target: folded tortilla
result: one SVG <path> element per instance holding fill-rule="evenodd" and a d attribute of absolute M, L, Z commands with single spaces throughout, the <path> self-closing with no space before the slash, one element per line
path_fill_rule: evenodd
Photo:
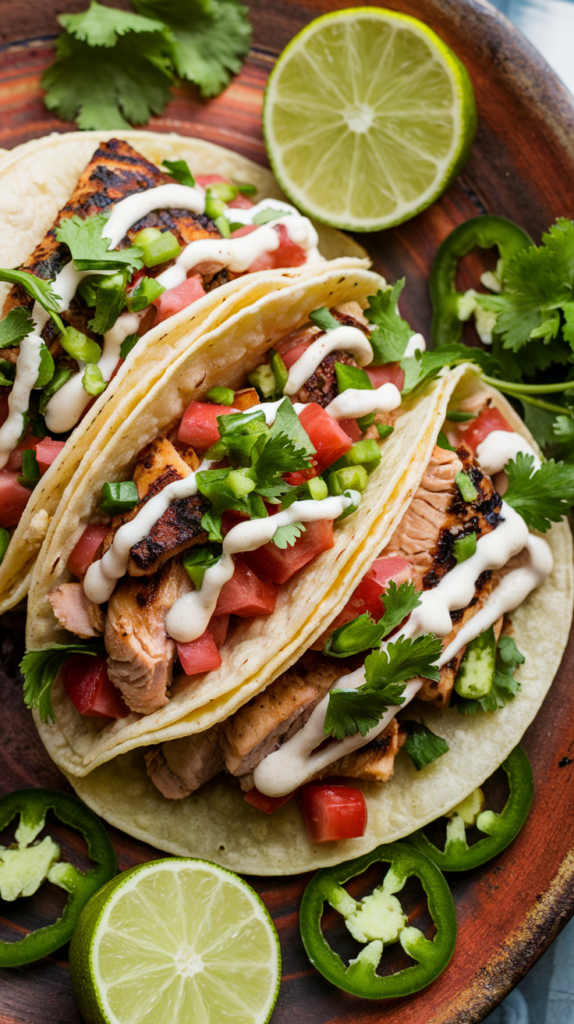
<path fill-rule="evenodd" d="M 36 486 L 17 527 L 0 568 L 0 614 L 16 605 L 28 592 L 33 565 L 61 497 L 89 447 L 122 399 L 124 415 L 131 411 L 178 356 L 203 332 L 210 330 L 264 294 L 290 284 L 292 280 L 315 273 L 317 264 L 282 271 L 263 271 L 234 280 L 210 292 L 190 306 L 148 332 L 130 354 L 122 368 L 74 430 L 62 452 Z M 0 267 L 18 267 L 40 242 L 73 191 L 80 176 L 100 142 L 110 138 L 122 138 L 157 166 L 168 160 L 184 159 L 197 175 L 216 173 L 228 178 L 255 184 L 261 198 L 285 199 L 271 172 L 242 156 L 202 140 L 133 130 L 124 132 L 76 132 L 49 136 L 20 145 L 0 158 Z M 329 260 L 341 260 L 340 266 L 368 266 L 363 249 L 353 240 L 331 228 L 318 226 L 320 252 Z M 11 285 L 0 282 L 0 309 Z"/>
<path fill-rule="evenodd" d="M 174 854 L 208 858 L 234 870 L 263 875 L 290 874 L 335 864 L 370 850 L 380 843 L 399 840 L 451 809 L 491 775 L 519 741 L 546 697 L 566 646 L 573 611 L 574 587 L 572 537 L 565 519 L 545 534 L 555 559 L 552 574 L 511 616 L 512 634 L 526 661 L 515 673 L 522 687 L 512 702 L 495 712 L 464 716 L 454 708 L 439 712 L 427 704 L 419 704 L 420 720 L 448 743 L 449 751 L 419 773 L 404 751 L 396 757 L 393 777 L 383 784 L 352 781 L 364 791 L 368 806 L 368 826 L 363 838 L 312 846 L 296 799 L 267 816 L 246 803 L 237 782 L 222 774 L 187 798 L 169 801 L 160 794 L 146 774 L 142 744 L 156 743 L 202 730 L 226 718 L 296 660 L 341 610 L 356 584 L 392 535 L 420 482 L 448 407 L 485 390 L 512 427 L 538 448 L 521 420 L 501 394 L 483 385 L 475 369 L 467 366 L 448 373 L 401 419 L 393 437 L 402 442 L 395 450 L 388 449 L 382 464 L 386 469 L 373 484 L 378 490 L 378 512 L 372 513 L 373 498 L 366 496 L 366 507 L 349 520 L 344 542 L 354 548 L 342 574 L 337 571 L 328 551 L 291 591 L 292 608 L 281 606 L 277 625 L 286 641 L 282 651 L 276 650 L 267 668 L 238 684 L 204 693 L 203 707 L 188 698 L 184 716 L 156 731 L 120 739 L 115 750 L 94 752 L 59 688 L 55 696 L 57 723 L 53 727 L 37 724 L 48 752 L 66 774 L 79 796 L 108 822 L 155 847 Z M 314 613 L 302 624 L 297 608 L 310 597 Z M 324 587 L 326 561 L 334 580 L 330 590 Z M 258 660 L 257 640 L 247 648 L 250 659 Z M 389 468 L 395 490 L 384 498 L 390 485 Z M 297 627 L 297 642 L 290 639 Z"/>

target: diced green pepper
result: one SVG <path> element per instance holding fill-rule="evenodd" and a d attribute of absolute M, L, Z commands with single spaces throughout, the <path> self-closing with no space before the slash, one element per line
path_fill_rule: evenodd
<path fill-rule="evenodd" d="M 326 332 L 337 328 L 341 326 L 339 322 L 331 313 L 327 307 L 322 307 L 313 311 L 309 315 L 309 319 L 322 330 Z"/>
<path fill-rule="evenodd" d="M 215 221 L 219 217 L 225 217 L 227 210 L 226 202 L 214 194 L 214 187 L 209 187 L 206 192 L 205 213 L 209 218 Z"/>
<path fill-rule="evenodd" d="M 120 354 L 122 359 L 126 359 L 131 351 L 135 346 L 139 340 L 139 336 L 136 332 L 126 337 L 121 344 L 120 349 Z"/>
<path fill-rule="evenodd" d="M 459 696 L 469 699 L 477 699 L 486 696 L 491 690 L 495 675 L 496 643 L 493 626 L 473 639 L 467 646 L 454 683 L 454 689 Z"/>
<path fill-rule="evenodd" d="M 221 557 L 222 551 L 221 546 L 211 545 L 192 549 L 185 554 L 183 560 L 183 564 L 196 590 L 200 590 L 206 570 L 216 564 Z"/>
<path fill-rule="evenodd" d="M 462 497 L 465 502 L 472 502 L 476 500 L 478 496 L 478 491 L 470 477 L 466 472 L 462 471 L 455 475 L 455 481 Z"/>
<path fill-rule="evenodd" d="M 461 422 L 467 422 L 477 417 L 475 413 L 452 410 L 448 410 L 446 417 L 449 421 L 456 423 Z"/>
<path fill-rule="evenodd" d="M 336 496 L 341 495 L 347 490 L 355 490 L 361 492 L 365 490 L 368 482 L 368 473 L 363 465 L 338 469 L 329 474 L 328 481 L 329 490 L 330 494 Z"/>
<path fill-rule="evenodd" d="M 105 483 L 102 489 L 102 497 L 100 501 L 100 508 L 107 514 L 111 516 L 131 511 L 139 501 L 136 483 L 132 481 L 122 481 L 120 482 L 109 482 Z"/>
<path fill-rule="evenodd" d="M 234 389 L 223 387 L 214 387 L 207 394 L 207 399 L 215 404 L 233 407 L 234 395 Z"/>
<path fill-rule="evenodd" d="M 376 423 L 376 428 L 380 439 L 384 440 L 394 432 L 394 426 Z"/>
<path fill-rule="evenodd" d="M 248 375 L 248 383 L 257 389 L 262 398 L 269 399 L 275 395 L 277 388 L 277 381 L 272 366 L 266 363 L 260 365 Z"/>
<path fill-rule="evenodd" d="M 458 564 L 466 560 L 475 554 L 477 541 L 476 534 L 472 533 L 465 536 L 456 538 L 453 543 L 453 554 Z"/>
<path fill-rule="evenodd" d="M 68 381 L 72 374 L 72 370 L 67 367 L 59 367 L 50 381 L 45 387 L 39 403 L 39 413 L 44 416 L 49 401 L 54 394 Z"/>
<path fill-rule="evenodd" d="M 102 353 L 100 346 L 84 334 L 72 327 L 68 326 L 62 333 L 59 339 L 65 351 L 76 360 L 88 363 L 96 363 L 100 360 Z"/>
<path fill-rule="evenodd" d="M 285 386 L 287 382 L 289 374 L 284 362 L 280 354 L 275 349 L 271 349 L 269 353 L 270 361 L 270 365 L 274 375 L 276 383 L 276 391 L 283 395 Z"/>
<path fill-rule="evenodd" d="M 144 276 L 138 283 L 135 289 L 127 295 L 127 307 L 130 312 L 137 312 L 143 310 L 160 296 L 166 289 L 158 281 L 148 276 Z"/>
<path fill-rule="evenodd" d="M 106 388 L 108 383 L 104 379 L 101 371 L 98 365 L 94 363 L 88 363 L 85 368 L 82 380 L 82 385 L 87 394 L 93 397 L 100 395 Z"/>
<path fill-rule="evenodd" d="M 255 490 L 257 484 L 246 474 L 250 471 L 246 469 L 237 469 L 231 471 L 227 477 L 228 484 L 232 492 L 237 498 L 241 498 Z"/>
<path fill-rule="evenodd" d="M 366 371 L 360 367 L 350 366 L 343 363 L 335 363 L 335 369 L 339 394 L 347 389 L 366 390 L 373 390 L 373 385 Z"/>
<path fill-rule="evenodd" d="M 369 475 L 377 468 L 381 460 L 382 456 L 380 449 L 377 443 L 373 438 L 366 440 L 362 440 L 354 444 L 345 457 L 349 465 L 363 465 Z"/>
<path fill-rule="evenodd" d="M 144 263 L 147 268 L 151 268 L 169 260 L 177 258 L 180 254 L 181 248 L 175 235 L 169 231 L 162 232 L 155 228 L 145 228 L 134 237 L 134 244 L 142 249 Z"/>
<path fill-rule="evenodd" d="M 223 215 L 214 218 L 214 223 L 219 231 L 221 236 L 228 239 L 231 235 L 231 228 L 228 219 Z"/>
<path fill-rule="evenodd" d="M 324 500 L 328 495 L 329 491 L 326 482 L 320 477 L 314 477 L 307 481 L 306 486 L 308 490 L 310 498 L 314 500 Z"/>
<path fill-rule="evenodd" d="M 235 186 L 229 183 L 221 182 L 209 186 L 207 190 L 207 201 L 212 199 L 221 201 L 224 205 L 236 199 L 239 189 Z M 206 204 L 206 214 L 207 212 L 207 202 Z"/>
<path fill-rule="evenodd" d="M 33 448 L 22 451 L 22 474 L 17 476 L 17 482 L 30 489 L 34 488 L 40 479 L 41 475 L 35 452 Z"/>
<path fill-rule="evenodd" d="M 7 529 L 3 528 L 0 528 L 0 563 L 1 563 L 6 553 L 10 540 L 10 535 Z"/>
<path fill-rule="evenodd" d="M 42 343 L 40 350 L 40 364 L 38 376 L 33 389 L 43 388 L 52 380 L 55 370 L 55 366 L 53 358 L 46 345 Z"/>

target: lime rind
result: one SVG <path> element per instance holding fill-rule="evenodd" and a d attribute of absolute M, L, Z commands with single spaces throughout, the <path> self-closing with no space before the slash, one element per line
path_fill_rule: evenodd
<path fill-rule="evenodd" d="M 466 68 L 436 33 L 415 18 L 379 8 L 356 8 L 323 15 L 301 31 L 284 50 L 270 76 L 264 100 L 263 127 L 270 163 L 284 191 L 306 213 L 321 222 L 349 230 L 373 231 L 399 224 L 423 210 L 451 184 L 466 161 L 476 130 L 477 117 L 473 90 Z"/>
<path fill-rule="evenodd" d="M 202 1024 L 217 1024 L 228 1020 L 234 1024 L 267 1024 L 279 991 L 281 962 L 279 942 L 268 911 L 256 893 L 234 873 L 210 862 L 185 858 L 170 858 L 135 867 L 107 885 L 87 904 L 72 943 L 70 959 L 73 988 L 87 1024 L 175 1024 L 201 1020 Z"/>

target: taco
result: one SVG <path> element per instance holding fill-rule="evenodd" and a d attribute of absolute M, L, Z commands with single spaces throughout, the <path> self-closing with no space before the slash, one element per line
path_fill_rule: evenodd
<path fill-rule="evenodd" d="M 105 426 L 62 498 L 34 572 L 27 620 L 26 699 L 46 720 L 51 716 L 50 685 L 60 664 L 65 663 L 51 691 L 56 721 L 46 732 L 60 747 L 57 761 L 80 775 L 122 752 L 162 737 L 184 735 L 197 719 L 204 728 L 217 719 L 217 707 L 240 706 L 296 660 L 322 631 L 322 618 L 340 612 L 346 590 L 362 576 L 362 567 L 385 543 L 400 511 L 418 483 L 417 451 L 432 450 L 432 435 L 447 379 L 436 379 L 423 394 L 410 398 L 399 390 L 404 375 L 397 363 L 378 365 L 379 334 L 362 314 L 372 295 L 390 295 L 379 276 L 363 269 L 341 271 L 328 266 L 322 274 L 297 281 L 266 296 L 202 337 L 174 362 L 134 411 Z M 85 704 L 94 665 L 105 681 Z M 89 669 L 87 677 L 71 679 L 78 664 Z"/>
<path fill-rule="evenodd" d="M 242 689 L 206 694 L 203 707 L 189 708 L 178 726 L 141 738 L 151 746 L 128 750 L 87 772 L 70 755 L 70 731 L 65 722 L 63 688 L 57 689 L 56 726 L 39 725 L 43 741 L 80 796 L 109 822 L 165 851 L 213 859 L 234 869 L 261 874 L 293 873 L 336 863 L 407 835 L 450 810 L 486 780 L 515 747 L 546 696 L 566 645 L 574 599 L 571 534 L 561 517 L 568 503 L 559 498 L 565 468 L 550 461 L 541 465 L 538 448 L 514 410 L 498 392 L 484 386 L 474 367 L 451 370 L 435 388 L 431 428 L 408 453 L 416 470 L 382 531 L 374 520 L 360 550 L 354 547 L 335 600 L 322 598 L 321 571 L 313 566 L 305 583 L 315 600 L 314 619 L 296 656 L 287 653 L 289 634 L 283 621 L 284 665 Z M 288 799 L 293 790 L 324 777 L 343 777 L 365 793 L 369 819 L 363 837 L 318 845 L 309 840 L 298 801 Z M 438 739 L 420 771 L 401 747 L 412 731 Z M 426 395 L 415 409 L 415 416 L 427 415 Z M 409 419 L 405 411 L 387 445 Z M 404 663 L 394 677 L 387 669 L 402 658 Z M 381 620 L 380 596 L 388 603 Z"/>
<path fill-rule="evenodd" d="M 0 161 L 3 231 L 0 246 L 0 266 L 18 269 L 0 271 L 4 307 L 0 327 L 0 556 L 0 612 L 16 604 L 27 592 L 31 568 L 61 494 L 101 426 L 123 394 L 132 408 L 172 362 L 197 336 L 260 295 L 312 270 L 321 259 L 316 228 L 283 201 L 272 174 L 238 155 L 198 140 L 133 131 L 117 139 L 96 131 L 52 136 L 19 146 Z M 359 257 L 363 251 L 336 231 L 321 232 L 323 255 Z"/>

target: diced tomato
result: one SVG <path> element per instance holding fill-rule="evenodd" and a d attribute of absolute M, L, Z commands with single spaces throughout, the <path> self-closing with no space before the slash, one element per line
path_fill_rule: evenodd
<path fill-rule="evenodd" d="M 299 486 L 305 483 L 309 480 L 319 475 L 319 471 L 316 465 L 313 465 L 307 469 L 285 473 L 283 479 L 292 486 Z"/>
<path fill-rule="evenodd" d="M 178 432 L 178 440 L 201 450 L 205 450 L 217 442 L 220 436 L 216 417 L 237 412 L 237 408 L 207 403 L 192 401 L 183 415 Z"/>
<path fill-rule="evenodd" d="M 331 628 L 336 628 L 367 612 L 377 621 L 381 619 L 384 612 L 384 604 L 381 599 L 391 581 L 399 583 L 410 581 L 411 573 L 410 565 L 405 558 L 398 556 L 390 556 L 376 559 L 353 593 L 345 606 L 333 622 Z"/>
<path fill-rule="evenodd" d="M 289 370 L 303 355 L 312 342 L 312 339 L 307 342 L 295 345 L 283 353 L 281 353 L 282 358 L 287 370 Z"/>
<path fill-rule="evenodd" d="M 195 183 L 201 188 L 207 189 L 210 185 L 223 183 L 230 184 L 229 179 L 225 178 L 218 174 L 214 173 L 215 174 L 197 175 L 195 177 Z"/>
<path fill-rule="evenodd" d="M 255 787 L 244 794 L 244 801 L 250 804 L 266 814 L 270 814 L 287 802 L 294 796 L 295 791 L 281 797 L 271 797 L 259 792 Z"/>
<path fill-rule="evenodd" d="M 195 640 L 187 643 L 177 642 L 177 653 L 184 672 L 189 676 L 211 671 L 220 667 L 222 660 L 211 632 L 207 630 Z"/>
<path fill-rule="evenodd" d="M 61 452 L 65 445 L 65 442 L 55 440 L 47 436 L 36 446 L 36 456 L 41 474 L 45 473 Z"/>
<path fill-rule="evenodd" d="M 184 309 L 205 295 L 202 279 L 200 275 L 196 274 L 187 278 L 180 284 L 162 293 L 152 304 L 156 307 L 157 312 L 152 325 L 155 326 Z"/>
<path fill-rule="evenodd" d="M 228 207 L 231 209 L 251 209 L 254 205 L 253 201 L 247 196 L 239 192 L 236 197 L 232 200 L 227 203 Z"/>
<path fill-rule="evenodd" d="M 371 367 L 367 367 L 366 371 L 374 388 L 378 388 L 387 383 L 393 383 L 401 392 L 404 385 L 404 372 L 398 362 L 391 362 L 379 366 Z"/>
<path fill-rule="evenodd" d="M 513 429 L 499 411 L 494 407 L 486 406 L 475 419 L 466 424 L 458 425 L 457 429 L 458 443 L 464 443 L 474 452 L 479 444 L 493 431 L 500 431 L 513 432 Z"/>
<path fill-rule="evenodd" d="M 30 434 L 19 441 L 17 445 L 11 452 L 4 468 L 9 471 L 14 472 L 21 472 L 22 468 L 22 456 L 24 451 L 36 448 L 40 443 L 41 439 Z"/>
<path fill-rule="evenodd" d="M 352 442 L 356 442 L 362 438 L 363 434 L 358 424 L 356 419 L 346 419 L 338 421 L 340 427 L 351 440 Z"/>
<path fill-rule="evenodd" d="M 231 238 L 236 238 L 243 237 L 259 229 L 257 228 L 261 225 L 251 224 L 249 225 L 243 225 L 242 227 L 238 228 L 231 233 Z"/>
<path fill-rule="evenodd" d="M 368 815 L 365 797 L 360 789 L 342 785 L 316 783 L 303 786 L 301 791 L 303 811 L 309 837 L 312 843 L 319 843 L 361 837 L 365 833 Z"/>
<path fill-rule="evenodd" d="M 67 693 L 76 709 L 81 715 L 91 717 L 106 717 L 114 719 L 123 718 L 130 714 L 130 710 L 125 703 L 119 690 L 113 685 L 108 676 L 106 656 L 93 656 L 82 654 L 71 655 L 65 663 L 63 669 L 63 683 Z"/>
<path fill-rule="evenodd" d="M 263 579 L 272 581 L 277 584 L 283 584 L 301 568 L 320 554 L 334 546 L 333 531 L 333 522 L 328 520 L 305 523 L 305 532 L 296 540 L 294 545 L 281 549 L 271 542 L 253 551 L 245 553 L 242 557 Z"/>
<path fill-rule="evenodd" d="M 315 403 L 308 403 L 299 414 L 299 419 L 316 450 L 314 458 L 320 473 L 346 453 L 352 446 L 352 441 L 336 421 L 332 419 L 322 407 Z"/>
<path fill-rule="evenodd" d="M 229 615 L 218 615 L 211 618 L 208 629 L 212 636 L 217 648 L 220 648 L 225 642 L 228 630 L 230 617 Z"/>
<path fill-rule="evenodd" d="M 108 532 L 109 528 L 102 524 L 96 524 L 86 528 L 76 544 L 69 557 L 67 563 L 68 570 L 78 577 L 83 577 L 86 573 L 92 561 L 97 550 Z"/>
<path fill-rule="evenodd" d="M 17 525 L 31 495 L 32 491 L 18 483 L 17 479 L 18 473 L 2 470 L 0 474 L 0 526 L 5 528 Z"/>
<path fill-rule="evenodd" d="M 291 241 L 284 224 L 276 224 L 275 229 L 279 234 L 279 247 L 272 252 L 263 254 L 250 265 L 248 273 L 269 269 L 276 269 L 301 266 L 306 262 L 307 255 L 305 250 Z"/>
<path fill-rule="evenodd" d="M 268 615 L 274 612 L 277 596 L 277 587 L 267 579 L 260 579 L 242 556 L 235 559 L 235 568 L 233 577 L 225 583 L 220 593 L 214 613 L 215 616 L 231 614 L 246 618 L 258 615 Z"/>

